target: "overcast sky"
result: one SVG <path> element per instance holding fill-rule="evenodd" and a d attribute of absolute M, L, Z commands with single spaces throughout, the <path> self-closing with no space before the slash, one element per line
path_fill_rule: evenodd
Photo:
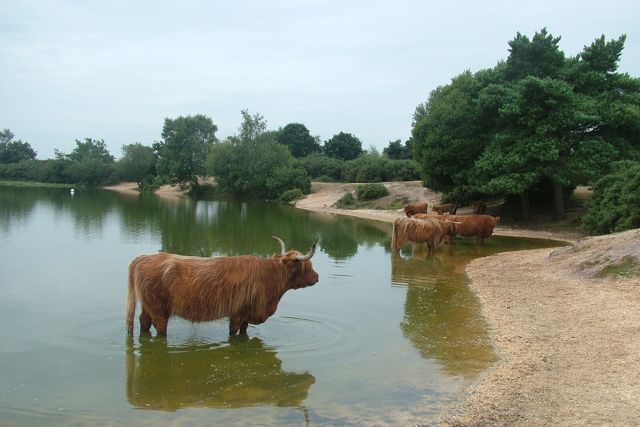
<path fill-rule="evenodd" d="M 380 152 L 392 140 L 409 138 L 414 107 L 427 100 L 429 92 L 464 71 L 489 68 L 508 57 L 508 43 L 519 32 L 530 37 L 545 26 L 553 36 L 561 36 L 560 48 L 572 57 L 603 34 L 608 40 L 628 35 L 619 70 L 640 78 L 640 0 L 434 1 L 304 1 L 169 1 L 1 0 L 0 19 L 0 129 L 9 128 L 17 138 L 30 143 L 41 159 L 52 158 L 55 148 L 69 154 L 75 147 L 75 139 L 104 139 L 111 153 L 119 158 L 122 145 L 137 142 L 148 145 L 160 139 L 164 119 L 204 113 L 217 125 L 220 140 L 238 132 L 242 108 L 263 115 L 272 131 L 293 122 L 302 123 L 323 142 L 343 130 L 359 137 L 365 150 L 374 145 Z"/>

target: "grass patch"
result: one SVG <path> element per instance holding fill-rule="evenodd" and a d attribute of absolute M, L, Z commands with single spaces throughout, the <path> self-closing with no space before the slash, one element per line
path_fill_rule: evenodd
<path fill-rule="evenodd" d="M 0 186 L 17 187 L 45 188 L 75 188 L 79 186 L 72 184 L 47 183 L 28 181 L 20 181 L 4 180 L 0 180 Z"/>
<path fill-rule="evenodd" d="M 628 278 L 635 277 L 640 275 L 640 267 L 637 262 L 635 258 L 627 255 L 621 259 L 618 263 L 608 265 L 604 268 L 598 273 L 597 277 L 602 278 Z"/>

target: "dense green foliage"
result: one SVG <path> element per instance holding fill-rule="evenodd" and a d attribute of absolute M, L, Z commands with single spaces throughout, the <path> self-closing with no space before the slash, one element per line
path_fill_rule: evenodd
<path fill-rule="evenodd" d="M 165 119 L 162 135 L 163 141 L 154 145 L 158 158 L 158 172 L 162 175 L 168 176 L 171 182 L 182 187 L 197 180 L 197 176 L 205 175 L 205 162 L 213 143 L 216 141 L 215 134 L 217 127 L 209 117 L 200 114 L 193 116 L 179 117 L 175 119 Z"/>
<path fill-rule="evenodd" d="M 335 206 L 339 209 L 354 209 L 356 206 L 357 202 L 353 195 L 354 194 L 351 191 L 345 192 L 335 204 Z"/>
<path fill-rule="evenodd" d="M 297 158 L 304 157 L 321 151 L 321 147 L 317 139 L 310 135 L 310 133 L 306 126 L 300 123 L 290 123 L 283 128 L 279 129 L 277 136 L 278 142 L 288 147 L 292 155 Z"/>
<path fill-rule="evenodd" d="M 369 183 L 367 184 L 359 185 L 356 189 L 356 193 L 358 200 L 363 201 L 378 199 L 382 197 L 387 196 L 389 193 L 388 189 L 383 185 L 378 183 Z"/>
<path fill-rule="evenodd" d="M 424 175 L 426 185 L 436 191 L 445 193 L 449 199 L 463 201 L 480 194 L 485 197 L 518 196 L 521 200 L 523 216 L 528 217 L 530 191 L 545 185 L 544 191 L 552 194 L 557 218 L 563 216 L 566 189 L 579 184 L 589 184 L 608 172 L 612 161 L 627 158 L 640 159 L 640 80 L 616 72 L 625 37 L 610 41 L 600 38 L 574 58 L 567 58 L 558 46 L 559 37 L 553 37 L 543 29 L 531 39 L 520 34 L 510 42 L 510 55 L 506 61 L 498 63 L 494 68 L 473 74 L 468 71 L 454 78 L 451 83 L 432 91 L 427 102 L 416 107 L 412 135 L 412 149 Z"/>
<path fill-rule="evenodd" d="M 342 160 L 353 160 L 363 153 L 362 142 L 356 137 L 349 133 L 340 132 L 324 143 L 323 152 L 326 156 Z"/>
<path fill-rule="evenodd" d="M 404 145 L 399 138 L 398 140 L 392 141 L 389 142 L 388 146 L 383 149 L 383 154 L 387 155 L 388 158 L 394 160 L 408 160 L 413 158 L 412 146 L 411 145 L 411 140 L 408 140 Z"/>
<path fill-rule="evenodd" d="M 126 181 L 134 181 L 138 183 L 139 189 L 151 185 L 156 175 L 156 165 L 157 159 L 153 149 L 151 147 L 145 146 L 139 143 L 124 145 L 122 148 L 123 157 L 117 162 L 116 167 L 119 178 Z"/>
<path fill-rule="evenodd" d="M 224 191 L 240 196 L 250 196 L 265 199 L 276 199 L 282 196 L 293 197 L 289 190 L 297 189 L 306 194 L 310 192 L 310 180 L 305 170 L 294 165 L 294 159 L 287 147 L 277 141 L 275 133 L 266 131 L 266 121 L 258 114 L 252 116 L 243 110 L 243 122 L 240 128 L 240 134 L 227 138 L 224 142 L 215 143 L 207 160 L 207 169 L 210 175 L 215 176 L 218 186 Z"/>
<path fill-rule="evenodd" d="M 9 129 L 5 129 L 0 132 L 0 164 L 8 164 L 17 163 L 26 160 L 35 160 L 37 153 L 29 144 L 20 140 L 14 141 L 14 135 Z"/>
<path fill-rule="evenodd" d="M 344 162 L 340 160 L 322 155 L 324 154 L 315 153 L 302 158 L 296 159 L 296 165 L 304 169 L 311 178 L 316 179 L 324 177 L 323 181 L 340 181 Z"/>
<path fill-rule="evenodd" d="M 374 153 L 363 153 L 355 159 L 348 161 L 339 160 L 319 154 L 315 154 L 296 160 L 296 164 L 303 168 L 312 179 L 323 181 L 366 182 L 407 181 L 420 179 L 420 171 L 417 163 L 412 160 L 392 160 L 385 156 Z"/>
<path fill-rule="evenodd" d="M 96 140 L 89 138 L 85 138 L 84 141 L 76 140 L 76 147 L 70 154 L 56 153 L 59 159 L 65 167 L 70 180 L 76 183 L 93 186 L 113 182 L 116 180 L 115 173 L 115 158 L 109 153 L 104 140 Z"/>
<path fill-rule="evenodd" d="M 631 229 L 640 228 L 640 162 L 623 161 L 616 163 L 613 172 L 599 179 L 593 186 L 593 196 L 588 214 L 583 219 L 583 227 L 593 234 L 603 234 Z"/>

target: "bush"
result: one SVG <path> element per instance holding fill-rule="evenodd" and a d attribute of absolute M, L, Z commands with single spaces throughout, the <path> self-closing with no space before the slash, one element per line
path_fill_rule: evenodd
<path fill-rule="evenodd" d="M 388 189 L 384 185 L 377 183 L 368 183 L 370 184 L 359 185 L 356 190 L 356 193 L 359 201 L 363 201 L 377 199 L 389 195 Z"/>
<path fill-rule="evenodd" d="M 322 178 L 325 182 L 340 181 L 343 164 L 343 161 L 325 156 L 320 154 L 313 154 L 308 156 L 301 158 L 295 160 L 295 165 L 304 169 L 311 178 L 318 180 Z M 330 177 L 331 181 L 326 180 L 326 177 Z"/>
<path fill-rule="evenodd" d="M 335 206 L 338 208 L 343 209 L 347 209 L 354 208 L 356 204 L 356 201 L 351 192 L 347 192 L 336 202 Z"/>
<path fill-rule="evenodd" d="M 387 160 L 384 165 L 384 172 L 385 176 L 384 181 L 415 181 L 421 179 L 421 173 L 417 162 L 413 160 Z"/>
<path fill-rule="evenodd" d="M 289 202 L 293 202 L 304 197 L 304 195 L 303 191 L 298 188 L 295 188 L 287 190 L 281 194 L 279 198 L 281 201 L 289 203 Z"/>
<path fill-rule="evenodd" d="M 616 164 L 612 173 L 603 177 L 594 184 L 593 197 L 589 207 L 589 213 L 582 219 L 583 227 L 592 234 L 606 234 L 640 227 L 640 162 L 624 161 Z"/>

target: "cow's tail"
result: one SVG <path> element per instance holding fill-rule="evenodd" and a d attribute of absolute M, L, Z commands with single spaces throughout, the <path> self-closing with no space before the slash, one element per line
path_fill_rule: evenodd
<path fill-rule="evenodd" d="M 134 320 L 135 310 L 137 301 L 136 300 L 135 268 L 135 261 L 129 265 L 128 284 L 127 306 L 126 323 L 127 331 L 129 334 L 133 334 Z"/>

